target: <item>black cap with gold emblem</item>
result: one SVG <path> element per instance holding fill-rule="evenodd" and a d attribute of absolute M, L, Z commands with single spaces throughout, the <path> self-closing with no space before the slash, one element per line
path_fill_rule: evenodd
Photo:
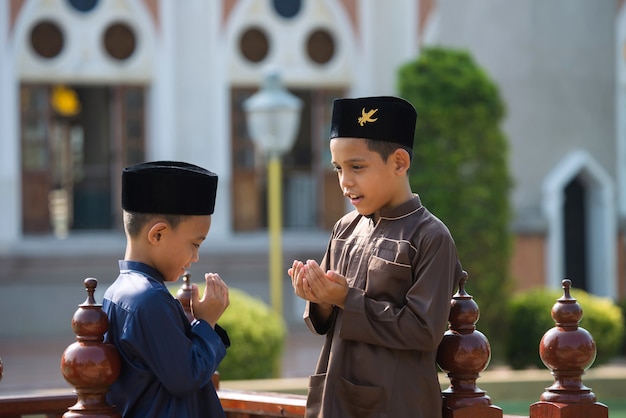
<path fill-rule="evenodd" d="M 198 166 L 184 162 L 172 161 L 155 161 L 135 165 L 124 169 L 122 173 L 122 208 L 129 212 L 184 215 L 211 215 L 214 211 L 218 177 L 215 173 Z"/>
<path fill-rule="evenodd" d="M 380 96 L 376 97 L 350 98 L 334 100 L 331 127 L 330 138 L 348 137 L 369 139 L 397 143 L 412 149 L 413 145 L 417 114 L 412 104 L 401 98 L 389 96 Z"/>

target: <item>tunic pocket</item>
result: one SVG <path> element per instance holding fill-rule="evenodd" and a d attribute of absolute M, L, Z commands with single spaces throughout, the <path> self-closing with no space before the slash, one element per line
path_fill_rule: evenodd
<path fill-rule="evenodd" d="M 343 378 L 339 378 L 334 399 L 334 404 L 332 408 L 332 416 L 347 418 L 351 417 L 356 418 L 379 417 L 386 416 L 381 414 L 381 408 L 384 401 L 384 392 L 382 388 L 377 386 L 366 386 L 354 384 Z"/>
<path fill-rule="evenodd" d="M 405 298 L 406 294 L 413 284 L 412 270 L 410 266 L 396 263 L 386 260 L 376 256 L 372 256 L 369 261 L 365 291 L 368 297 L 381 301 L 393 302 L 397 306 L 402 306 L 405 302 Z"/>

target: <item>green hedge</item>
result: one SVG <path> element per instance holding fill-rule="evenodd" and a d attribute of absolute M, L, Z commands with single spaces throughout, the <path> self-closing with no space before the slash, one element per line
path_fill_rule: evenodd
<path fill-rule="evenodd" d="M 621 310 L 623 319 L 626 325 L 626 298 L 621 300 L 618 304 Z M 622 356 L 626 355 L 626 331 L 623 339 L 621 348 L 620 353 Z"/>
<path fill-rule="evenodd" d="M 231 343 L 231 347 L 227 351 L 227 355 L 218 368 L 221 380 L 237 380 L 271 378 L 280 377 L 282 356 L 287 334 L 287 327 L 282 317 L 277 314 L 261 299 L 253 297 L 239 289 L 229 288 L 230 305 L 217 323 L 228 332 Z M 180 287 L 176 284 L 168 288 L 174 296 Z M 204 284 L 198 284 L 201 295 L 204 288 Z"/>
<path fill-rule="evenodd" d="M 287 329 L 283 318 L 276 313 L 265 303 L 261 299 L 255 298 L 238 289 L 230 288 L 229 292 L 230 296 L 230 305 L 218 323 L 227 330 L 232 344 L 219 368 L 221 379 L 226 380 L 269 378 L 280 377 L 282 355 L 286 339 Z"/>
<path fill-rule="evenodd" d="M 539 346 L 541 339 L 546 332 L 555 326 L 554 321 L 551 316 L 551 309 L 559 298 L 563 296 L 563 291 L 543 288 L 537 288 L 517 294 L 511 299 L 508 306 L 511 329 L 507 339 L 506 356 L 507 363 L 516 370 L 532 366 L 545 368 L 539 354 Z M 577 289 L 571 289 L 571 296 L 576 299 L 583 309 L 583 317 L 579 325 L 591 334 L 596 344 L 597 354 L 594 365 L 604 364 L 612 359 L 619 353 L 624 336 L 624 321 L 620 309 L 611 299 L 598 297 Z"/>

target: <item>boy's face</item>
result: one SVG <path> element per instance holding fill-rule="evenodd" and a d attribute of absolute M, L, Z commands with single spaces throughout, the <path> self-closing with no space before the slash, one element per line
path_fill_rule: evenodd
<path fill-rule="evenodd" d="M 395 207 L 407 200 L 406 171 L 399 170 L 396 158 L 392 154 L 385 162 L 379 153 L 372 151 L 368 148 L 366 140 L 359 138 L 335 138 L 330 141 L 330 148 L 333 165 L 338 174 L 339 183 L 343 193 L 350 201 L 359 213 L 363 215 L 377 215 L 381 209 Z"/>
<path fill-rule="evenodd" d="M 154 259 L 154 266 L 164 277 L 165 281 L 175 281 L 184 274 L 191 264 L 199 260 L 199 248 L 201 244 L 205 239 L 208 233 L 211 223 L 211 215 L 205 215 L 203 216 L 191 216 L 183 220 L 174 230 L 169 226 L 159 232 L 161 234 L 157 244 L 157 253 Z"/>

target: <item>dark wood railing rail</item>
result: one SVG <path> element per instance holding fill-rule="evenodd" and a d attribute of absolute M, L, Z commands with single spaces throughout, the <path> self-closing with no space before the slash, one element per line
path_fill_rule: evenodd
<path fill-rule="evenodd" d="M 68 409 L 71 405 L 75 404 L 77 399 L 76 395 L 68 391 L 69 392 L 61 392 L 53 394 L 34 394 L 14 395 L 7 397 L 0 397 L 0 417 L 5 418 L 20 418 L 25 415 L 33 415 L 38 414 L 43 415 L 47 418 L 61 417 Z"/>
<path fill-rule="evenodd" d="M 291 395 L 269 392 L 248 392 L 227 390 L 218 392 L 227 418 L 261 418 L 284 417 L 300 418 L 304 417 L 305 403 L 306 397 L 302 395 Z M 24 416 L 38 414 L 43 415 L 47 418 L 61 418 L 71 405 L 75 404 L 77 398 L 75 394 L 69 392 L 62 394 L 32 395 L 14 396 L 10 398 L 0 398 L 0 418 L 20 418 Z M 504 414 L 502 418 L 529 418 L 526 416 L 515 416 Z M 480 415 L 464 415 L 468 418 L 482 417 Z"/>
<path fill-rule="evenodd" d="M 277 393 L 272 393 L 220 390 L 218 392 L 224 409 L 228 418 L 304 417 L 305 395 L 292 395 Z M 77 401 L 77 395 L 69 391 L 63 393 L 35 395 L 26 395 L 6 397 L 0 397 L 0 418 L 20 418 L 24 416 L 37 414 L 43 415 L 47 418 L 61 418 Z"/>
<path fill-rule="evenodd" d="M 525 417 L 505 415 L 476 384 L 479 375 L 488 365 L 491 355 L 488 339 L 477 330 L 475 325 L 479 317 L 478 304 L 465 292 L 466 274 L 459 284 L 459 291 L 452 297 L 449 327 L 439 348 L 437 361 L 450 380 L 450 387 L 442 392 L 444 418 L 558 418 L 581 417 L 608 418 L 608 408 L 597 401 L 593 392 L 582 384 L 582 376 L 595 358 L 595 344 L 590 334 L 578 325 L 582 315 L 582 308 L 570 294 L 571 281 L 563 280 L 564 295 L 555 304 L 551 312 L 556 326 L 546 333 L 539 344 L 541 357 L 545 365 L 551 370 L 556 382 L 541 395 L 539 401 L 529 406 L 530 415 Z M 21 418 L 32 415 L 43 415 L 47 418 L 98 418 L 119 416 L 106 402 L 104 396 L 109 385 L 119 374 L 119 358 L 103 341 L 104 330 L 108 327 L 108 320 L 92 296 L 98 281 L 86 278 L 87 300 L 80 305 L 71 321 L 78 340 L 67 348 L 61 359 L 61 369 L 66 380 L 75 387 L 74 392 L 63 391 L 0 397 L 0 418 Z M 227 418 L 304 417 L 306 399 L 304 395 L 219 389 L 219 377 L 216 373 L 214 382 Z M 75 353 L 85 349 L 82 353 L 95 352 L 100 360 L 88 359 Z M 2 376 L 2 364 L 0 360 L 0 380 Z M 183 306 L 188 302 L 182 297 Z"/>

